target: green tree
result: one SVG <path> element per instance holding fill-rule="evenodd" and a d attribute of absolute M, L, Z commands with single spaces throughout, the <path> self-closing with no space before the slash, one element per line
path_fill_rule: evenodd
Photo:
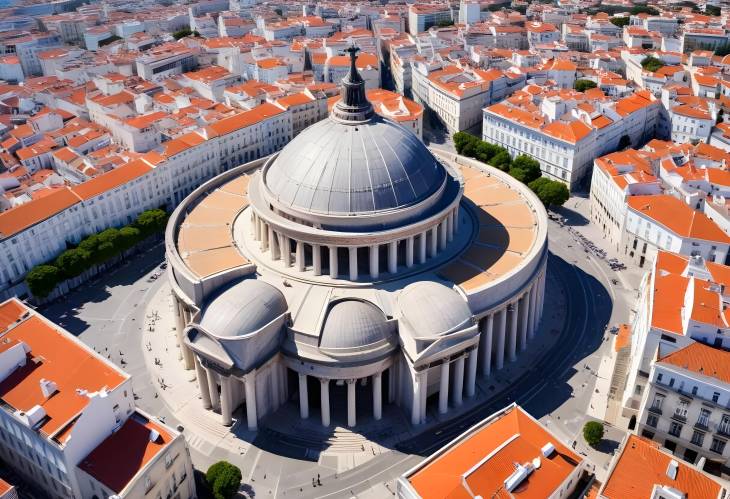
<path fill-rule="evenodd" d="M 39 298 L 44 298 L 50 294 L 55 288 L 62 278 L 59 269 L 52 265 L 45 264 L 34 267 L 26 276 L 25 281 L 33 295 Z"/>
<path fill-rule="evenodd" d="M 453 135 L 453 139 L 456 150 L 458 154 L 462 154 L 464 147 L 468 144 L 474 144 L 478 139 L 477 137 L 471 134 L 464 132 L 458 132 Z"/>
<path fill-rule="evenodd" d="M 721 14 L 721 8 L 717 6 L 709 5 L 705 4 L 705 13 L 709 16 L 720 16 Z"/>
<path fill-rule="evenodd" d="M 583 434 L 584 438 L 588 444 L 594 447 L 600 443 L 603 437 L 604 433 L 604 429 L 603 425 L 599 422 L 593 421 L 589 421 L 584 425 L 583 430 Z"/>
<path fill-rule="evenodd" d="M 642 68 L 646 70 L 651 72 L 655 72 L 665 65 L 660 59 L 650 56 L 646 56 L 641 62 Z"/>
<path fill-rule="evenodd" d="M 529 188 L 534 192 L 546 207 L 555 206 L 561 206 L 569 199 L 569 192 L 567 187 L 563 182 L 551 180 L 545 177 L 541 177 L 528 184 Z"/>
<path fill-rule="evenodd" d="M 119 230 L 115 228 L 109 228 L 99 233 L 98 236 L 99 243 L 98 250 L 98 256 L 101 261 L 105 261 L 122 251 L 122 245 Z"/>
<path fill-rule="evenodd" d="M 219 461 L 211 466 L 207 471 L 206 476 L 206 481 L 215 499 L 229 499 L 233 497 L 239 489 L 242 476 L 240 469 L 234 465 L 225 461 Z"/>
<path fill-rule="evenodd" d="M 166 226 L 168 216 L 164 210 L 160 209 L 154 209 L 150 210 L 147 210 L 141 213 L 134 222 L 134 226 L 139 229 L 143 236 L 147 236 L 157 232 L 161 232 Z"/>
<path fill-rule="evenodd" d="M 183 38 L 189 36 L 193 35 L 192 36 L 198 37 L 201 35 L 195 30 L 191 30 L 189 26 L 184 28 L 183 28 L 173 33 L 172 35 L 175 40 L 179 40 Z"/>
<path fill-rule="evenodd" d="M 503 148 L 499 148 L 502 149 L 489 160 L 488 164 L 504 171 L 508 171 L 510 167 L 511 159 L 510 154 Z"/>
<path fill-rule="evenodd" d="M 123 251 L 129 249 L 139 242 L 142 238 L 141 231 L 137 228 L 129 226 L 125 226 L 119 230 L 119 244 Z"/>
<path fill-rule="evenodd" d="M 476 147 L 475 154 L 476 159 L 485 163 L 488 163 L 491 158 L 497 154 L 500 150 L 499 146 L 483 141 L 479 141 Z"/>
<path fill-rule="evenodd" d="M 539 161 L 525 154 L 521 154 L 512 161 L 509 173 L 514 177 L 522 181 L 523 183 L 528 184 L 538 178 L 542 175 Z M 520 170 L 522 178 L 512 173 L 512 170 Z"/>
<path fill-rule="evenodd" d="M 635 5 L 629 12 L 633 15 L 644 13 L 654 16 L 661 14 L 657 9 L 643 5 Z"/>
<path fill-rule="evenodd" d="M 55 261 L 55 265 L 58 269 L 64 279 L 67 279 L 75 277 L 87 270 L 92 263 L 92 258 L 89 252 L 80 248 L 73 248 L 63 252 Z"/>
<path fill-rule="evenodd" d="M 445 27 L 452 26 L 454 25 L 454 21 L 452 20 L 442 20 L 438 22 L 437 26 L 440 27 Z"/>
<path fill-rule="evenodd" d="M 622 16 L 620 17 L 612 17 L 609 19 L 611 23 L 619 27 L 627 26 L 630 22 L 630 17 L 626 16 Z"/>
<path fill-rule="evenodd" d="M 584 92 L 589 89 L 598 87 L 594 81 L 585 79 L 577 79 L 574 84 L 575 89 L 580 92 Z"/>

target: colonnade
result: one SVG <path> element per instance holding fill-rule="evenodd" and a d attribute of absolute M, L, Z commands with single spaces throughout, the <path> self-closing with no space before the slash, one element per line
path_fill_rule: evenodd
<path fill-rule="evenodd" d="M 545 276 L 544 271 L 527 290 L 497 310 L 491 312 L 479 321 L 479 342 L 476 346 L 444 359 L 439 367 L 426 370 L 411 370 L 412 389 L 411 422 L 415 425 L 425 423 L 428 380 L 429 373 L 439 373 L 439 392 L 438 409 L 440 414 L 444 414 L 452 407 L 462 406 L 464 396 L 469 397 L 474 396 L 479 365 L 482 376 L 488 377 L 496 370 L 503 369 L 506 360 L 512 362 L 516 361 L 518 352 L 524 351 L 527 347 L 528 342 L 534 338 L 541 319 L 544 300 Z"/>
<path fill-rule="evenodd" d="M 315 276 L 326 274 L 333 278 L 346 278 L 354 282 L 360 278 L 359 250 L 363 249 L 367 250 L 367 266 L 370 279 L 378 279 L 384 266 L 388 273 L 395 274 L 400 267 L 410 268 L 417 264 L 423 264 L 429 259 L 435 257 L 446 248 L 447 244 L 453 240 L 456 228 L 458 212 L 458 207 L 452 210 L 437 224 L 417 234 L 386 242 L 366 246 L 334 245 L 315 244 L 293 239 L 281 232 L 277 232 L 262 218 L 252 211 L 252 230 L 255 241 L 259 241 L 261 252 L 269 251 L 272 260 L 281 260 L 286 267 L 294 267 L 300 272 L 311 270 Z M 346 255 L 347 263 L 346 268 L 340 268 L 339 263 L 341 254 Z M 385 262 L 381 262 L 380 254 L 382 245 L 387 247 Z M 325 270 L 323 263 L 323 251 L 327 252 L 329 264 Z M 399 256 L 399 243 L 404 245 L 403 255 Z"/>
<path fill-rule="evenodd" d="M 383 378 L 384 370 L 367 377 L 371 381 L 372 391 L 372 415 L 375 420 L 380 420 L 382 416 L 383 394 Z M 337 380 L 321 377 L 314 377 L 320 381 L 320 410 L 321 424 L 326 427 L 330 426 L 331 422 L 330 397 L 330 383 Z M 347 427 L 354 427 L 357 423 L 356 383 L 364 378 L 352 378 L 344 380 L 347 387 Z M 301 419 L 307 419 L 309 415 L 308 375 L 298 372 L 299 401 L 300 415 Z M 392 402 L 394 395 L 394 377 L 391 372 L 388 378 L 390 385 L 388 389 L 388 402 Z"/>
<path fill-rule="evenodd" d="M 233 401 L 233 383 L 240 383 L 244 384 L 247 422 L 248 429 L 253 431 L 257 430 L 257 423 L 258 419 L 256 401 L 256 372 L 247 373 L 242 379 L 220 373 L 210 368 L 204 367 L 196 357 L 195 359 L 195 369 L 203 405 L 205 409 L 220 411 L 223 425 L 228 426 L 232 425 Z"/>

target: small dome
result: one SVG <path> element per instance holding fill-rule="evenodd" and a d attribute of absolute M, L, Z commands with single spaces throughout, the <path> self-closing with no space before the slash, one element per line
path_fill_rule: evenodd
<path fill-rule="evenodd" d="M 456 291 L 436 282 L 430 281 L 421 281 L 406 286 L 398 296 L 398 304 L 402 314 L 402 318 L 409 324 L 414 334 L 418 336 L 433 336 L 445 333 L 470 322 L 472 317 L 471 312 L 466 302 Z"/>
<path fill-rule="evenodd" d="M 355 348 L 373 344 L 390 338 L 394 331 L 394 324 L 388 322 L 382 311 L 370 302 L 350 299 L 337 302 L 329 309 L 321 334 L 320 343 L 320 348 Z"/>
<path fill-rule="evenodd" d="M 216 336 L 223 337 L 231 337 L 242 336 L 256 331 L 287 311 L 287 303 L 282 293 L 276 288 L 265 282 L 254 279 L 246 279 L 225 290 L 210 301 L 203 311 L 200 326 L 207 331 Z"/>

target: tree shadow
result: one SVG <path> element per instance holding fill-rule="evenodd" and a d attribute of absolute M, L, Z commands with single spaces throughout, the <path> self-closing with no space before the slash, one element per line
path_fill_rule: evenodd
<path fill-rule="evenodd" d="M 603 438 L 600 443 L 592 448 L 597 451 L 608 454 L 612 454 L 619 446 L 621 442 L 611 439 Z"/>
<path fill-rule="evenodd" d="M 586 226 L 591 222 L 580 213 L 576 211 L 571 208 L 564 206 L 560 206 L 562 207 L 557 207 L 552 210 L 553 211 L 566 219 L 565 222 L 566 225 L 575 227 L 580 226 Z"/>

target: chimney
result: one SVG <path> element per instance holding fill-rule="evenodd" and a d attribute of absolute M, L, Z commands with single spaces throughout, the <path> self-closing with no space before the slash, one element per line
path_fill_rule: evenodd
<path fill-rule="evenodd" d="M 671 480 L 675 480 L 677 475 L 678 467 L 678 463 L 676 460 L 672 459 L 668 464 L 666 472 L 666 474 Z"/>
<path fill-rule="evenodd" d="M 44 398 L 48 398 L 58 391 L 58 388 L 56 383 L 52 381 L 44 379 L 40 379 L 40 387 Z"/>

